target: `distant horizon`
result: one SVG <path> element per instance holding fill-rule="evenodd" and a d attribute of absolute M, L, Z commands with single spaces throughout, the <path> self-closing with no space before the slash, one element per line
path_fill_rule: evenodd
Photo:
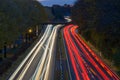
<path fill-rule="evenodd" d="M 44 6 L 48 6 L 59 5 L 63 6 L 64 4 L 68 4 L 73 5 L 74 4 L 76 0 L 37 0 Z"/>

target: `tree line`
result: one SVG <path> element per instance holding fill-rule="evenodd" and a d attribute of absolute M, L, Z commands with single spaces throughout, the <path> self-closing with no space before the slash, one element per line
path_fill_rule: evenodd
<path fill-rule="evenodd" d="M 37 25 L 42 22 L 46 21 L 47 19 L 47 17 L 43 7 L 38 1 L 32 0 L 0 0 L 0 48 L 2 48 L 4 44 L 4 42 L 10 43 L 14 41 L 14 40 L 18 38 L 18 36 L 22 33 L 29 27 Z"/>
<path fill-rule="evenodd" d="M 54 20 L 55 20 L 59 19 L 64 20 L 64 16 L 70 16 L 71 10 L 71 9 L 70 5 L 66 4 L 64 4 L 64 6 L 57 5 L 53 5 L 51 8 L 52 13 L 54 16 Z"/>
<path fill-rule="evenodd" d="M 77 0 L 75 3 L 75 4 L 72 9 L 72 16 L 73 22 L 79 25 L 79 33 L 83 36 L 84 36 L 87 41 L 89 41 L 103 53 L 102 55 L 109 60 L 115 63 L 113 64 L 119 69 L 118 71 L 120 74 L 120 4 L 119 6 L 120 0 Z"/>

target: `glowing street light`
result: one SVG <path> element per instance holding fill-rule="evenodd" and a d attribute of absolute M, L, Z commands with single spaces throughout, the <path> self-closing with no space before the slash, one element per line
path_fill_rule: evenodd
<path fill-rule="evenodd" d="M 31 33 L 33 32 L 32 29 L 29 29 L 28 32 Z"/>

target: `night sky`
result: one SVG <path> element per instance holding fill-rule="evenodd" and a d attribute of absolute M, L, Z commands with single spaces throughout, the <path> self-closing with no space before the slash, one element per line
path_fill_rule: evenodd
<path fill-rule="evenodd" d="M 42 3 L 42 5 L 47 6 L 52 6 L 54 4 L 64 5 L 65 4 L 75 4 L 73 3 L 77 0 L 37 0 L 41 2 L 39 3 Z"/>

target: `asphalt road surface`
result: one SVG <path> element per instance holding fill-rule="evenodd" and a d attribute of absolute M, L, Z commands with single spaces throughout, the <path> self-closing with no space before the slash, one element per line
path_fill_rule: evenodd
<path fill-rule="evenodd" d="M 99 58 L 89 47 L 84 41 L 77 33 L 77 28 L 79 27 L 72 24 L 71 24 L 69 25 L 68 25 L 63 28 L 61 36 L 59 31 L 60 29 L 63 25 L 47 25 L 46 29 L 43 35 L 38 41 L 18 67 L 10 77 L 9 80 L 57 80 L 55 79 L 60 80 L 120 80 L 118 76 Z M 58 35 L 59 33 L 59 37 Z M 63 49 L 64 47 L 64 51 Z M 61 39 L 58 39 L 59 38 Z"/>
<path fill-rule="evenodd" d="M 51 80 L 53 75 L 54 65 L 54 54 L 55 54 L 54 52 L 57 33 L 58 29 L 63 25 L 58 25 L 54 26 L 52 25 L 48 25 L 43 35 L 33 48 L 25 58 L 15 71 L 10 77 L 9 80 L 31 80 L 29 79 L 34 80 Z"/>
<path fill-rule="evenodd" d="M 119 78 L 105 63 L 90 49 L 82 39 L 79 35 L 78 36 L 76 29 L 77 31 L 78 26 L 72 25 L 73 24 L 66 26 L 63 31 L 65 40 L 68 53 L 66 53 L 70 56 L 69 57 L 70 70 L 72 74 L 71 77 L 72 75 L 72 80 L 119 80 Z"/>

